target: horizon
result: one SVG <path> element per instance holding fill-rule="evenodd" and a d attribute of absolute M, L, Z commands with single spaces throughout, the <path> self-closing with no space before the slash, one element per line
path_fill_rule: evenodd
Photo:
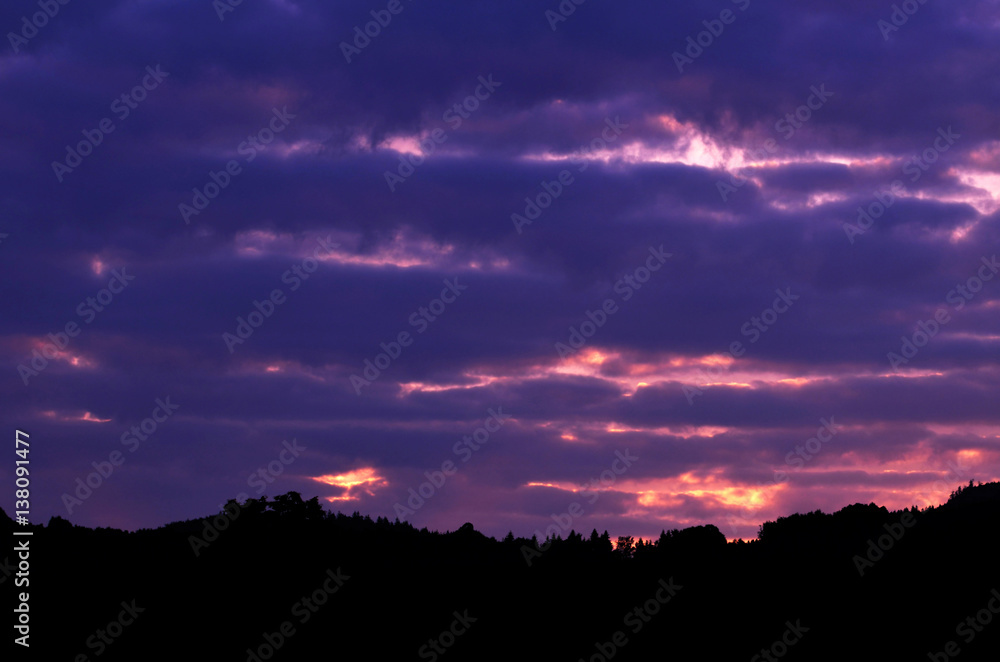
<path fill-rule="evenodd" d="M 474 522 L 466 522 L 456 528 L 443 530 L 413 526 L 418 530 L 439 534 L 449 534 L 457 532 L 468 524 L 472 525 L 474 530 L 490 539 L 500 542 L 510 533 L 517 539 L 530 539 L 535 536 L 540 543 L 548 539 L 565 539 L 567 534 L 573 532 L 587 536 L 589 532 L 566 525 L 563 520 L 550 524 L 543 530 L 535 530 L 527 533 L 510 530 L 502 535 L 491 534 L 476 527 Z M 225 508 L 228 504 L 221 504 L 218 511 L 187 519 L 166 522 L 150 527 L 143 527 L 132 529 L 118 529 L 114 527 L 91 527 L 80 525 L 61 515 L 54 515 L 47 523 L 31 522 L 33 526 L 49 527 L 54 519 L 60 519 L 72 525 L 94 530 L 98 528 L 110 528 L 130 533 L 156 530 L 187 522 L 213 520 L 215 516 L 229 513 Z M 821 509 L 811 511 L 787 513 L 761 523 L 775 522 L 796 515 L 805 515 L 819 512 L 825 515 L 832 515 L 855 506 L 874 506 L 886 509 L 888 513 L 906 512 L 917 504 L 900 509 L 889 508 L 882 504 L 857 502 L 849 504 L 845 504 L 828 512 Z M 414 526 L 410 522 L 396 518 L 390 518 L 380 515 L 373 517 L 368 513 L 363 513 L 359 511 L 347 512 L 330 508 L 321 503 L 324 512 L 331 516 L 353 517 L 357 516 L 375 521 L 385 519 L 391 523 L 405 523 Z M 655 542 L 668 529 L 662 529 L 660 534 L 649 536 L 633 535 L 627 532 L 602 531 L 595 527 L 591 529 L 601 535 L 607 534 L 617 550 L 619 536 L 629 537 L 637 542 L 641 539 L 649 543 Z M 1000 482 L 986 482 L 970 480 L 968 484 L 957 485 L 946 500 L 940 503 L 917 508 L 922 511 L 939 508 L 949 502 L 956 492 L 975 487 L 1000 484 Z M 751 542 L 759 539 L 757 534 L 751 537 L 726 537 L 726 543 Z M 264 494 L 256 498 L 271 499 L 267 502 L 269 506 L 275 504 L 274 497 L 286 496 L 290 493 L 271 495 Z M 720 533 L 725 534 L 724 529 L 711 521 L 685 528 L 706 526 L 718 529 Z M 300 494 L 304 503 L 314 498 L 319 499 L 318 494 L 308 498 Z M 13 521 L 9 514 L 0 505 L 0 512 Z M 239 506 L 245 506 L 246 502 L 237 501 Z M 233 522 L 239 515 L 229 517 Z"/>

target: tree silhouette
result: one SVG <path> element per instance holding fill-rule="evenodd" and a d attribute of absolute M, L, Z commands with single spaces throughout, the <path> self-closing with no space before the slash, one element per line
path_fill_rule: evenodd
<path fill-rule="evenodd" d="M 635 544 L 632 536 L 619 536 L 615 546 L 615 550 L 623 559 L 631 559 L 635 550 Z"/>
<path fill-rule="evenodd" d="M 1000 639 L 984 624 L 991 600 L 999 597 L 1000 483 L 962 486 L 941 506 L 892 511 L 874 504 L 852 504 L 833 513 L 812 512 L 780 517 L 763 525 L 761 539 L 731 543 L 712 525 L 663 530 L 656 541 L 619 535 L 614 546 L 608 533 L 549 538 L 551 550 L 526 559 L 522 550 L 539 542 L 509 533 L 501 542 L 485 536 L 468 523 L 447 534 L 378 516 L 326 512 L 316 496 L 305 502 L 298 493 L 226 503 L 224 513 L 136 532 L 81 527 L 54 516 L 47 526 L 19 527 L 0 509 L 0 535 L 31 529 L 32 558 L 45 571 L 44 580 L 31 584 L 32 616 L 62 634 L 31 641 L 41 659 L 80 659 L 88 640 L 103 645 L 100 661 L 183 658 L 191 636 L 201 642 L 197 659 L 265 659 L 292 623 L 296 633 L 280 659 L 311 660 L 328 656 L 332 646 L 347 655 L 403 660 L 445 629 L 456 613 L 479 619 L 459 638 L 446 637 L 450 661 L 510 658 L 498 633 L 513 633 L 512 647 L 532 646 L 531 659 L 593 659 L 608 648 L 626 613 L 644 628 L 614 659 L 660 659 L 666 650 L 680 659 L 751 659 L 770 647 L 797 618 L 809 629 L 788 659 L 923 659 L 955 637 L 956 624 L 972 615 L 984 629 L 962 650 L 962 660 L 996 660 Z M 145 612 L 109 645 L 94 634 L 118 630 L 107 626 L 132 598 Z M 339 568 L 350 578 L 336 594 L 324 595 L 322 587 Z M 0 584 L 13 581 L 15 558 L 0 552 Z M 206 540 L 197 557 L 188 541 L 193 535 Z M 678 601 L 662 602 L 670 587 L 679 587 Z M 371 618 L 385 612 L 388 595 L 396 618 Z M 87 597 L 86 603 L 59 601 L 73 595 Z M 857 559 L 864 559 L 865 574 L 859 574 Z M 527 605 L 537 595 L 537 609 Z"/>

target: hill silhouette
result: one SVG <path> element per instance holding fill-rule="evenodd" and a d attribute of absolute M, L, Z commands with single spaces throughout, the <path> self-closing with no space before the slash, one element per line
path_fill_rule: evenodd
<path fill-rule="evenodd" d="M 761 660 L 996 660 L 1000 645 L 1000 483 L 968 484 L 939 507 L 890 511 L 874 504 L 853 504 L 836 512 L 796 514 L 763 524 L 757 540 L 730 542 L 712 525 L 663 532 L 656 541 L 611 540 L 607 532 L 571 533 L 564 539 L 489 538 L 467 523 L 454 532 L 436 533 L 403 522 L 323 511 L 316 498 L 304 500 L 296 493 L 230 503 L 217 515 L 134 532 L 80 527 L 56 516 L 45 526 L 32 526 L 31 586 L 31 591 L 32 660 L 317 660 L 358 658 L 380 660 Z M 0 582 L 12 586 L 15 553 L 0 554 Z M 0 510 L 0 525 L 9 540 L 16 525 Z"/>

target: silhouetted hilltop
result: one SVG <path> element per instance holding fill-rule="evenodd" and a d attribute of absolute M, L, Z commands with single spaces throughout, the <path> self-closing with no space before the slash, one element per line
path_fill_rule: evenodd
<path fill-rule="evenodd" d="M 323 511 L 317 499 L 304 500 L 296 493 L 230 503 L 217 515 L 134 532 L 78 527 L 59 517 L 31 529 L 31 580 L 30 589 L 33 655 L 52 660 L 313 660 L 333 658 L 460 660 L 614 659 L 785 660 L 943 660 L 949 641 L 962 660 L 995 660 L 1000 646 L 1000 483 L 967 485 L 938 507 L 892 511 L 874 504 L 854 504 L 831 514 L 804 512 L 763 524 L 758 540 L 731 543 L 712 525 L 663 532 L 656 540 L 611 539 L 607 532 L 576 533 L 543 542 L 509 534 L 501 541 L 480 534 L 469 522 L 453 532 L 436 533 L 403 522 Z M 0 582 L 13 584 L 16 558 L 9 552 Z M 0 528 L 25 530 L 0 511 Z"/>

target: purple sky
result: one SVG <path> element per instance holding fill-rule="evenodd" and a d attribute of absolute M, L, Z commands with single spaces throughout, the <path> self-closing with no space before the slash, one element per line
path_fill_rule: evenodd
<path fill-rule="evenodd" d="M 342 511 L 381 515 L 444 531 L 470 521 L 489 535 L 530 535 L 555 523 L 647 537 L 666 529 L 715 522 L 729 538 L 752 537 L 765 518 L 863 501 L 895 507 L 940 503 L 959 483 L 1000 478 L 1000 281 L 995 277 L 1000 229 L 1000 1 L 894 4 L 856 0 L 571 3 L 543 2 L 322 2 L 318 0 L 69 2 L 44 15 L 37 2 L 10 0 L 0 10 L 5 49 L 0 55 L 0 262 L 2 270 L 0 428 L 32 435 L 32 521 L 60 515 L 82 525 L 140 528 L 208 514 L 229 498 L 298 491 Z M 112 468 L 88 497 L 76 480 Z M 0 475 L 12 484 L 12 457 Z"/>

